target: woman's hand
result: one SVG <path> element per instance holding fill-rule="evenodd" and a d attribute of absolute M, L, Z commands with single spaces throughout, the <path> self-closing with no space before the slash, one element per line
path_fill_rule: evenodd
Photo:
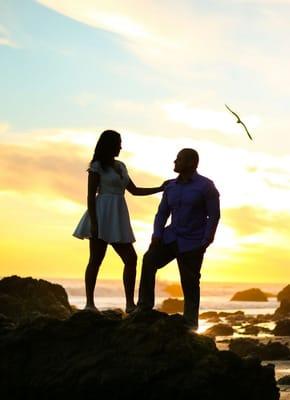
<path fill-rule="evenodd" d="M 161 186 L 162 192 L 164 190 L 167 185 L 168 185 L 171 180 L 170 179 L 165 181 L 164 181 Z"/>

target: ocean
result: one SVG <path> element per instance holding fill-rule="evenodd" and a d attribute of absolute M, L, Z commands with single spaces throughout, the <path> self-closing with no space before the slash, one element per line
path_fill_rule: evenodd
<path fill-rule="evenodd" d="M 245 283 L 213 282 L 201 282 L 200 287 L 201 296 L 200 301 L 200 312 L 211 311 L 224 311 L 233 312 L 238 310 L 242 310 L 247 314 L 262 314 L 273 313 L 279 304 L 276 298 L 277 293 L 287 285 L 287 283 Z M 123 286 L 122 281 L 118 280 L 100 280 L 96 282 L 95 293 L 95 305 L 101 310 L 108 308 L 120 308 L 124 309 L 125 301 Z M 70 303 L 80 309 L 85 306 L 85 288 L 83 279 L 72 279 L 50 278 L 49 281 L 61 284 L 66 290 L 68 294 Z M 156 280 L 156 306 L 160 305 L 164 299 L 171 297 L 178 298 L 182 298 L 182 294 L 178 293 L 179 283 L 166 282 Z M 271 295 L 266 302 L 252 302 L 230 301 L 231 297 L 238 291 L 246 290 L 252 288 L 258 288 Z M 138 294 L 136 288 L 135 295 L 135 300 L 137 300 Z M 136 282 L 137 289 L 140 282 Z"/>

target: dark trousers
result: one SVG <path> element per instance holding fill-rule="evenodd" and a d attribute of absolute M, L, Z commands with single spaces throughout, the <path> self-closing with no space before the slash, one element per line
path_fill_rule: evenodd
<path fill-rule="evenodd" d="M 184 317 L 189 321 L 198 326 L 198 320 L 200 297 L 200 271 L 202 264 L 204 253 L 204 249 L 197 249 L 183 253 L 179 253 L 176 241 L 166 244 L 162 243 L 152 246 L 152 244 L 144 255 L 143 260 L 141 278 L 140 282 L 138 306 L 142 309 L 152 309 L 154 306 L 154 301 L 155 277 L 157 270 L 165 266 L 171 261 L 176 259 L 178 265 L 183 293 L 184 295 Z"/>

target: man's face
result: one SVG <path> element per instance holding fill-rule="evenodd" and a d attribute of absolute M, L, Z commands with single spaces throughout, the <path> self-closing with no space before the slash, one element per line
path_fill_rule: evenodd
<path fill-rule="evenodd" d="M 194 162 L 192 158 L 186 151 L 180 151 L 177 155 L 177 156 L 174 162 L 175 166 L 174 167 L 174 171 L 180 173 L 185 172 L 189 172 L 194 170 Z"/>

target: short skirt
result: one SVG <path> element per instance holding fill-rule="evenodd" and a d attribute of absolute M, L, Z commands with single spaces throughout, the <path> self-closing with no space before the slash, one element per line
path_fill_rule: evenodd
<path fill-rule="evenodd" d="M 98 194 L 96 197 L 96 214 L 98 226 L 98 238 L 110 243 L 131 243 L 136 241 L 131 225 L 129 213 L 124 195 L 120 194 Z M 88 210 L 86 210 L 76 227 L 72 235 L 77 238 L 82 239 L 88 239 L 92 236 L 90 231 L 91 225 Z"/>

